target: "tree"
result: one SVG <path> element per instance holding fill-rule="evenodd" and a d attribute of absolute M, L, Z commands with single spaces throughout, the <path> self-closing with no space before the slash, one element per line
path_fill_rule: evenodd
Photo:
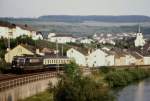
<path fill-rule="evenodd" d="M 54 101 L 112 101 L 114 100 L 113 96 L 110 95 L 109 90 L 108 88 L 103 86 L 102 84 L 98 83 L 91 79 L 87 77 L 84 77 L 81 75 L 77 65 L 73 62 L 71 62 L 71 63 L 65 66 L 65 75 L 63 75 L 61 79 L 58 83 L 56 87 L 54 87 Z"/>
<path fill-rule="evenodd" d="M 72 79 L 76 77 L 76 76 L 80 74 L 79 68 L 78 65 L 74 62 L 69 63 L 71 64 L 66 64 L 65 66 L 65 70 L 64 68 L 66 76 Z"/>

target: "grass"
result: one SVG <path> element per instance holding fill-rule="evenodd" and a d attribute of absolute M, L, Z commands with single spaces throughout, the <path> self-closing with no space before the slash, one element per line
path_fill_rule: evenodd
<path fill-rule="evenodd" d="M 46 91 L 42 92 L 33 96 L 27 98 L 22 100 L 18 100 L 21 101 L 53 101 L 53 97 L 52 93 L 48 92 L 49 91 Z"/>

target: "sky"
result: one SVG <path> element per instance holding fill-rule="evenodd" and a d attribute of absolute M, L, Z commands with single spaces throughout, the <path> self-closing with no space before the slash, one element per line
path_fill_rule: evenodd
<path fill-rule="evenodd" d="M 150 0 L 0 0 L 0 17 L 37 17 L 43 15 L 145 15 L 150 16 Z"/>

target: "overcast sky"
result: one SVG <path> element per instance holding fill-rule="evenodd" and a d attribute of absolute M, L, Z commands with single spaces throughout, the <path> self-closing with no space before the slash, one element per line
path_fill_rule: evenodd
<path fill-rule="evenodd" d="M 150 16 L 150 0 L 0 0 L 0 17 L 37 17 L 43 15 L 146 15 Z"/>

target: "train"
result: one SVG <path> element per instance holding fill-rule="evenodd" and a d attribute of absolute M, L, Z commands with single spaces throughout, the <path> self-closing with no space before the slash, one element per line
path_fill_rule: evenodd
<path fill-rule="evenodd" d="M 21 71 L 28 70 L 37 70 L 42 69 L 40 70 L 48 68 L 49 69 L 57 69 L 57 68 L 61 69 L 63 68 L 65 64 L 69 64 L 71 60 L 69 58 L 62 56 L 57 57 L 55 56 L 15 56 L 12 61 L 11 68 L 13 70 L 23 70 Z"/>

